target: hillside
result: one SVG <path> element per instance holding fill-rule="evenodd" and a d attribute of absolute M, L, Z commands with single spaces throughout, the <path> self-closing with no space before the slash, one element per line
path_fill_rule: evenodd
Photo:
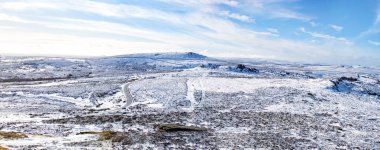
<path fill-rule="evenodd" d="M 139 54 L 94 58 L 2 57 L 0 68 L 0 146 L 12 149 L 78 149 L 82 148 L 97 149 L 240 149 L 246 148 L 267 149 L 380 149 L 380 68 L 356 66 L 340 66 L 297 64 L 285 64 L 257 61 L 226 60 L 211 58 L 195 53 L 156 53 L 154 54 Z"/>

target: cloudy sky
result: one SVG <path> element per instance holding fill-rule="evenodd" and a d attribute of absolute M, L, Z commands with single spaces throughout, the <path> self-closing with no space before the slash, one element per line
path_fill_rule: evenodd
<path fill-rule="evenodd" d="M 69 55 L 92 56 L 114 55 L 136 53 L 176 51 L 193 51 L 210 56 L 221 57 L 242 57 L 296 61 L 316 63 L 380 65 L 380 1 L 376 0 L 0 0 L 0 54 L 49 55 Z"/>

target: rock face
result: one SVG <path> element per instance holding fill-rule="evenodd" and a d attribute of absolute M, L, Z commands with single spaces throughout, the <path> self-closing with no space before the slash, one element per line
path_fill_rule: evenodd
<path fill-rule="evenodd" d="M 235 68 L 230 67 L 229 70 L 237 72 L 252 73 L 259 73 L 259 70 L 255 68 L 251 67 L 248 67 L 242 64 L 238 64 Z"/>
<path fill-rule="evenodd" d="M 340 77 L 340 78 L 332 80 L 333 84 L 334 84 L 333 89 L 339 92 L 354 93 L 370 95 L 380 96 L 380 85 L 377 80 L 369 79 L 366 77 L 361 77 L 357 78 L 351 77 Z"/>
<path fill-rule="evenodd" d="M 331 81 L 334 83 L 333 89 L 334 89 L 339 92 L 351 92 L 353 87 L 355 86 L 354 84 L 357 80 L 356 78 L 348 77 L 350 78 L 346 77 L 342 77 L 334 80 Z"/>
<path fill-rule="evenodd" d="M 206 56 L 202 55 L 192 52 L 189 52 L 185 54 L 185 58 L 199 59 L 203 59 L 208 58 Z"/>
<path fill-rule="evenodd" d="M 197 53 L 192 52 L 189 52 L 185 53 L 167 53 L 156 55 L 155 58 L 159 58 L 174 59 L 206 59 L 207 57 L 203 55 L 201 55 Z"/>

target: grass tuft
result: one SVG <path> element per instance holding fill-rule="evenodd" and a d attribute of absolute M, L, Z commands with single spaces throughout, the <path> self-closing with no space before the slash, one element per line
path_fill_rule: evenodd
<path fill-rule="evenodd" d="M 8 148 L 0 146 L 0 150 L 10 150 Z"/>
<path fill-rule="evenodd" d="M 9 139 L 11 140 L 23 138 L 27 138 L 28 136 L 25 134 L 18 132 L 8 132 L 0 131 L 0 139 Z"/>
<path fill-rule="evenodd" d="M 100 136 L 98 140 L 101 141 L 109 140 L 112 139 L 113 135 L 114 137 L 115 132 L 111 131 L 93 132 L 95 131 L 89 131 L 85 132 L 80 132 L 79 135 L 90 134 L 95 134 Z"/>

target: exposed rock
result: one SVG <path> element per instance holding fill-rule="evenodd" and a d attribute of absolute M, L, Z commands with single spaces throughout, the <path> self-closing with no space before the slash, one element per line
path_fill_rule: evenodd
<path fill-rule="evenodd" d="M 376 96 L 380 96 L 380 85 L 375 83 L 367 82 L 357 79 L 359 78 L 347 77 L 340 77 L 340 78 L 333 80 L 330 81 L 335 85 L 332 88 L 337 91 L 340 92 L 355 93 L 371 95 Z"/>
<path fill-rule="evenodd" d="M 200 65 L 201 68 L 205 68 L 216 69 L 220 67 L 222 65 L 209 63 L 208 64 L 204 64 Z"/>
<path fill-rule="evenodd" d="M 345 81 L 354 82 L 359 80 L 357 78 L 349 77 L 342 77 L 337 80 L 339 81 Z"/>
<path fill-rule="evenodd" d="M 248 67 L 243 64 L 238 64 L 235 68 L 229 67 L 229 70 L 232 71 L 240 72 L 249 73 L 259 73 L 259 70 L 253 67 Z"/>

